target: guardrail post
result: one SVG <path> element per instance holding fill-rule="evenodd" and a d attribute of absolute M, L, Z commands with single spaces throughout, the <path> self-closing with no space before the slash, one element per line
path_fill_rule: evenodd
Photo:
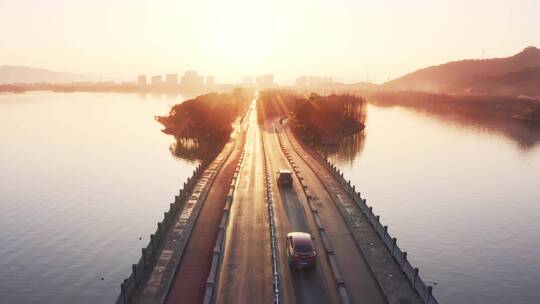
<path fill-rule="evenodd" d="M 157 247 L 157 242 L 155 234 L 151 234 L 150 237 L 150 243 L 152 244 L 151 248 L 152 252 L 152 254 Z"/>
<path fill-rule="evenodd" d="M 123 283 L 121 283 L 121 298 L 123 301 L 123 303 L 127 304 L 128 302 L 125 285 L 125 279 Z"/>
<path fill-rule="evenodd" d="M 142 268 L 145 269 L 146 269 L 146 248 L 142 248 Z"/>
<path fill-rule="evenodd" d="M 402 254 L 402 270 L 403 272 L 405 265 L 406 260 L 407 262 L 407 253 L 405 250 Z"/>
<path fill-rule="evenodd" d="M 136 264 L 132 264 L 132 267 L 133 277 L 135 281 L 135 285 L 138 285 L 139 282 L 138 282 Z"/>
<path fill-rule="evenodd" d="M 419 270 L 418 268 L 414 268 L 414 274 L 412 282 L 412 286 L 414 290 L 416 287 L 416 283 L 417 279 L 419 276 Z"/>
<path fill-rule="evenodd" d="M 159 222 L 157 224 L 157 229 L 156 233 L 158 237 L 158 239 L 161 239 L 162 237 L 163 231 L 162 224 L 163 223 Z"/>
<path fill-rule="evenodd" d="M 432 286 L 428 286 L 426 291 L 425 302 L 425 303 L 429 303 L 430 299 L 432 296 L 432 291 L 433 287 Z"/>

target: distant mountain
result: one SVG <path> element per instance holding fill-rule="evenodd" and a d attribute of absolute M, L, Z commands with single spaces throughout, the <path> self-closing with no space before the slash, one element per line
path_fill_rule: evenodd
<path fill-rule="evenodd" d="M 516 95 L 522 94 L 533 96 L 540 96 L 540 49 L 531 46 L 526 48 L 522 52 L 510 57 L 479 60 L 475 59 L 451 62 L 422 69 L 383 84 L 384 89 L 455 93 L 495 94 Z"/>
<path fill-rule="evenodd" d="M 358 82 L 356 83 L 350 84 L 351 87 L 355 89 L 362 90 L 375 90 L 379 89 L 379 85 L 377 84 L 372 83 L 368 82 Z"/>
<path fill-rule="evenodd" d="M 98 80 L 98 77 L 90 75 L 85 75 L 62 72 L 57 72 L 44 69 L 21 66 L 13 66 L 5 65 L 0 67 L 0 84 L 19 83 L 64 83 L 88 81 L 94 81 Z"/>

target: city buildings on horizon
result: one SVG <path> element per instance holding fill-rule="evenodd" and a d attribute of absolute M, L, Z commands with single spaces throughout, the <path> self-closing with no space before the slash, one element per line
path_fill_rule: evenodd
<path fill-rule="evenodd" d="M 163 79 L 162 75 L 151 75 L 153 76 L 141 75 L 137 76 L 136 81 L 137 86 L 163 86 L 172 87 L 176 86 L 197 87 L 206 85 L 211 86 L 215 85 L 215 76 L 206 76 L 206 77 L 199 75 L 197 71 L 189 70 L 185 71 L 184 75 L 180 77 L 180 82 L 179 79 L 178 74 L 170 73 L 165 75 L 165 78 Z"/>
<path fill-rule="evenodd" d="M 332 83 L 333 79 L 330 77 L 309 76 L 299 76 L 296 80 L 295 84 L 300 87 L 315 86 L 326 85 Z"/>
<path fill-rule="evenodd" d="M 179 86 L 190 87 L 213 86 L 217 85 L 214 75 L 201 76 L 196 70 L 189 70 L 184 72 L 184 75 L 180 76 L 177 74 L 171 73 L 163 75 L 154 75 L 150 76 L 146 75 L 141 75 L 137 76 L 136 81 L 137 86 L 165 86 L 170 87 Z M 240 82 L 235 85 L 255 87 L 273 87 L 279 85 L 275 82 L 273 74 L 265 74 L 257 76 L 242 76 Z M 294 83 L 295 86 L 302 87 L 314 87 L 332 84 L 334 80 L 332 77 L 310 76 L 301 75 L 297 77 Z M 234 85 L 234 83 L 232 83 L 228 85 Z"/>

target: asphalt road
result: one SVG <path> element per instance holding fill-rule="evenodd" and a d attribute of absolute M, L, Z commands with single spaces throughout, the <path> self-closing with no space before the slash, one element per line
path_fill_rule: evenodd
<path fill-rule="evenodd" d="M 329 192 L 333 189 L 322 183 L 318 172 L 314 172 L 302 157 L 296 152 L 288 138 L 285 134 L 282 126 L 276 123 L 282 143 L 289 152 L 295 163 L 298 167 L 313 197 L 317 209 L 325 227 L 337 260 L 339 269 L 344 280 L 346 288 L 350 298 L 353 303 L 388 303 L 378 284 L 376 279 L 372 273 L 369 266 L 335 204 Z M 301 147 L 296 146 L 297 149 Z"/>
<path fill-rule="evenodd" d="M 214 303 L 272 303 L 274 299 L 270 233 L 266 195 L 264 160 L 268 160 L 275 217 L 277 252 L 279 269 L 280 299 L 282 303 L 340 303 L 336 282 L 305 194 L 297 176 L 293 174 L 293 187 L 283 188 L 277 186 L 277 169 L 293 169 L 280 146 L 280 140 L 298 168 L 312 195 L 312 199 L 324 226 L 349 297 L 352 303 L 388 303 L 364 256 L 338 208 L 338 202 L 345 194 L 330 174 L 310 163 L 305 151 L 294 139 L 287 136 L 284 127 L 276 119 L 259 126 L 257 122 L 257 112 L 252 108 L 242 126 L 242 136 L 236 150 L 219 173 L 202 209 L 175 277 L 167 303 L 196 303 L 202 301 L 205 280 L 207 276 L 219 222 L 235 162 L 243 148 L 244 158 L 238 177 L 230 212 L 214 298 Z M 285 240 L 287 233 L 293 231 L 308 232 L 315 238 L 314 242 L 317 253 L 317 266 L 313 269 L 298 270 L 290 267 L 287 260 Z"/>
<path fill-rule="evenodd" d="M 288 139 L 280 128 L 275 132 L 272 121 L 260 126 L 256 120 L 256 111 L 252 111 L 249 117 L 249 125 L 246 138 L 245 157 L 240 173 L 232 207 L 217 290 L 216 303 L 272 303 L 272 268 L 268 216 L 266 207 L 264 181 L 264 158 L 268 157 L 274 202 L 280 274 L 281 301 L 285 303 L 340 303 L 335 281 L 330 267 L 312 215 L 298 179 L 294 176 L 292 188 L 279 188 L 276 182 L 278 169 L 292 169 L 281 148 L 278 141 L 279 136 L 297 165 L 314 198 L 334 251 L 349 296 L 353 303 L 387 303 L 363 256 L 325 186 L 319 179 L 317 175 L 293 149 Z M 318 254 L 316 268 L 309 270 L 290 269 L 287 261 L 285 241 L 286 234 L 293 231 L 309 232 L 315 239 L 314 243 Z"/>
<path fill-rule="evenodd" d="M 272 269 L 268 215 L 265 200 L 264 175 L 264 156 L 262 150 L 262 143 L 260 139 L 260 131 L 257 126 L 256 111 L 251 111 L 248 117 L 248 127 L 246 139 L 244 159 L 240 172 L 233 200 L 229 222 L 227 229 L 223 260 L 219 277 L 216 299 L 216 303 L 271 303 L 273 299 Z"/>
<path fill-rule="evenodd" d="M 339 303 L 335 286 L 329 266 L 326 259 L 322 245 L 317 238 L 317 230 L 298 180 L 294 175 L 292 188 L 278 187 L 276 180 L 277 176 L 276 171 L 280 169 L 292 169 L 280 148 L 277 137 L 270 124 L 260 127 L 262 131 L 266 154 L 269 160 L 269 168 L 272 179 L 272 188 L 276 217 L 276 223 L 278 244 L 282 298 L 285 303 Z M 290 268 L 287 261 L 285 241 L 286 234 L 293 231 L 307 232 L 316 238 L 314 242 L 318 255 L 317 266 L 311 270 L 299 270 Z"/>

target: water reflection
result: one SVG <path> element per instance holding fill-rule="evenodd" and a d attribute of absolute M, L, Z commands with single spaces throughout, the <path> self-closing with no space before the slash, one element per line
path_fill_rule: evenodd
<path fill-rule="evenodd" d="M 444 112 L 439 109 L 433 108 L 407 107 L 395 105 L 387 105 L 379 103 L 373 103 L 380 107 L 402 107 L 423 115 L 434 118 L 440 121 L 454 125 L 459 127 L 473 129 L 490 133 L 502 135 L 512 140 L 520 150 L 528 150 L 537 146 L 540 142 L 540 125 L 533 123 L 521 121 L 505 117 L 499 117 L 492 115 L 481 115 L 450 110 L 446 109 Z"/>
<path fill-rule="evenodd" d="M 515 121 L 498 119 L 494 117 L 472 117 L 449 111 L 445 113 L 425 111 L 403 106 L 381 107 L 369 104 L 363 149 L 350 165 L 337 165 L 382 217 L 382 222 L 390 227 L 391 234 L 398 238 L 401 248 L 410 252 L 410 261 L 421 270 L 423 279 L 429 283 L 438 282 L 434 292 L 441 303 L 461 303 L 465 304 L 488 303 L 538 303 L 540 292 L 535 286 L 540 279 L 540 228 L 540 193 L 537 186 L 540 176 L 540 146 L 538 142 L 540 131 L 536 127 Z"/>
<path fill-rule="evenodd" d="M 341 165 L 351 165 L 359 153 L 364 149 L 364 145 L 366 137 L 365 131 L 360 132 L 360 133 L 345 137 L 340 140 L 338 144 L 332 145 L 325 145 L 318 143 L 312 143 L 311 147 L 320 152 L 327 158 L 331 160 L 333 163 Z"/>
<path fill-rule="evenodd" d="M 208 160 L 212 159 L 224 146 L 224 142 L 220 142 L 207 140 L 184 138 L 175 137 L 177 142 L 171 144 L 170 149 L 171 153 L 175 156 L 181 159 L 191 163 L 197 163 Z"/>
<path fill-rule="evenodd" d="M 167 149 L 173 141 L 171 137 L 160 132 L 161 126 L 152 117 L 168 113 L 171 104 L 164 100 L 154 100 L 149 97 L 144 103 L 134 94 L 106 93 L 43 93 L 0 94 L 0 173 L 0 304 L 77 303 L 84 304 L 113 303 L 120 292 L 119 284 L 132 272 L 131 265 L 141 257 L 141 248 L 148 244 L 150 234 L 156 231 L 156 222 L 163 220 L 163 211 L 168 209 L 182 183 L 191 175 L 194 166 L 171 156 Z"/>
<path fill-rule="evenodd" d="M 423 116 L 422 119 L 431 118 L 451 126 L 471 130 L 500 135 L 505 137 L 513 141 L 518 149 L 522 151 L 528 151 L 536 147 L 540 144 L 540 125 L 504 117 L 476 115 L 457 111 L 448 111 L 444 112 L 433 109 L 374 103 L 378 108 L 400 108 L 414 112 L 416 114 Z M 365 140 L 370 128 L 369 120 L 366 130 L 358 134 L 345 137 L 338 141 L 338 144 L 332 145 L 325 145 L 318 143 L 311 143 L 310 146 L 321 153 L 337 165 L 347 166 L 351 166 L 360 153 L 364 148 Z M 389 121 L 385 123 L 391 124 L 396 122 Z M 368 117 L 369 115 L 369 110 L 373 107 L 368 107 Z"/>

